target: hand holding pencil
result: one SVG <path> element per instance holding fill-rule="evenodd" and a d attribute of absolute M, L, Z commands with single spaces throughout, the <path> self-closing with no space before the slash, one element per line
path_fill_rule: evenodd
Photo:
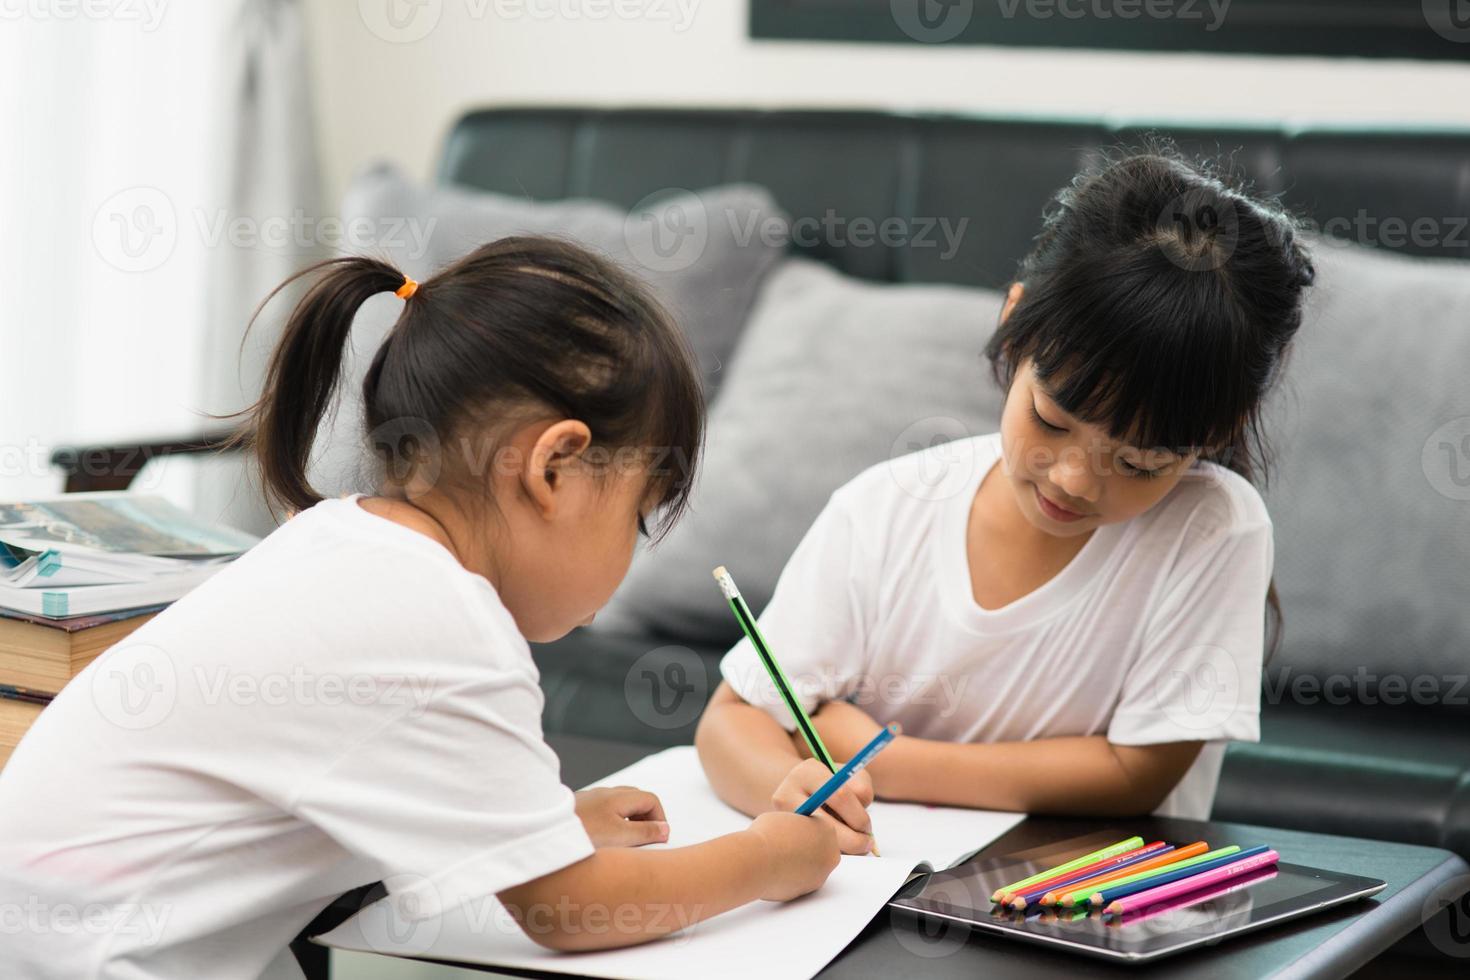
<path fill-rule="evenodd" d="M 867 808 L 873 801 L 873 787 L 866 773 L 858 772 L 828 798 L 815 816 L 832 824 L 842 853 L 860 855 L 870 853 L 873 841 L 872 827 Z M 807 759 L 795 766 L 773 793 L 772 804 L 778 810 L 795 811 L 830 779 L 833 774 L 816 759 Z"/>

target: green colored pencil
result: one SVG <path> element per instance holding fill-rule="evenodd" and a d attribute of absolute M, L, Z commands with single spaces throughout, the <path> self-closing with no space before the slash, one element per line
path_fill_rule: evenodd
<path fill-rule="evenodd" d="M 1102 889 L 1090 892 L 1084 887 L 1060 896 L 1061 904 L 1069 908 L 1081 905 L 1090 905 L 1100 896 L 1102 891 L 1150 878 L 1162 874 L 1179 870 L 1203 862 L 1232 854 L 1240 850 L 1239 846 L 1232 845 L 1115 880 L 1104 885 Z"/>
<path fill-rule="evenodd" d="M 1143 846 L 1144 842 L 1142 837 L 1135 836 L 1067 862 L 996 890 L 991 897 L 992 903 L 999 902 L 1007 894 L 1052 877 L 1060 875 L 1085 865 L 1106 859 Z"/>
<path fill-rule="evenodd" d="M 795 696 L 789 681 L 760 633 L 753 616 L 726 568 L 722 565 L 712 572 L 741 626 L 786 704 L 813 756 L 824 764 L 834 774 L 838 767 L 822 741 L 809 717 Z"/>

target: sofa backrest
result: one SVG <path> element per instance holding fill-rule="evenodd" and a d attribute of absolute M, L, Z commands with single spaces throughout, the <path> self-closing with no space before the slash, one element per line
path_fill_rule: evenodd
<path fill-rule="evenodd" d="M 796 249 L 864 279 L 1000 286 L 1008 281 L 1038 228 L 1041 209 L 1050 196 L 1106 147 L 1137 143 L 1146 132 L 1168 136 L 1192 156 L 1226 157 L 1265 194 L 1281 193 L 1285 205 L 1340 236 L 1402 253 L 1470 258 L 1470 235 L 1454 221 L 1470 213 L 1470 130 L 1437 132 L 1364 130 L 1254 129 L 893 114 L 857 111 L 776 111 L 660 109 L 503 108 L 471 112 L 454 125 L 442 155 L 439 180 L 534 199 L 593 197 L 630 208 L 650 194 L 742 182 L 764 185 L 793 220 Z M 938 221 L 970 220 L 951 256 Z M 891 217 L 902 221 L 895 234 L 880 235 L 880 224 Z M 1432 218 L 1437 229 L 1414 231 L 1413 221 Z"/>
<path fill-rule="evenodd" d="M 1196 157 L 1221 157 L 1325 233 L 1357 243 L 1354 248 L 1324 246 L 1321 282 L 1283 389 L 1267 420 L 1281 452 L 1266 496 L 1276 524 L 1277 576 L 1287 620 L 1286 644 L 1265 679 L 1279 697 L 1299 696 L 1280 687 L 1304 673 L 1348 691 L 1352 701 L 1378 699 L 1385 676 L 1398 688 L 1428 676 L 1435 704 L 1470 704 L 1470 688 L 1458 685 L 1470 664 L 1470 409 L 1470 229 L 1470 131 L 1250 129 L 828 111 L 512 108 L 471 112 L 448 135 L 439 180 L 542 200 L 587 196 L 630 208 L 652 195 L 742 181 L 765 186 L 791 218 L 792 248 L 866 280 L 1001 287 L 1008 282 L 1039 226 L 1042 208 L 1053 192 L 1108 148 L 1157 132 Z"/>

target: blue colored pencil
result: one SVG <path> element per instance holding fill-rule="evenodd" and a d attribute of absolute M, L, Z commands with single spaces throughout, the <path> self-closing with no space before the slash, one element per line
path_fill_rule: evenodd
<path fill-rule="evenodd" d="M 843 786 L 854 774 L 865 768 L 874 757 L 899 734 L 901 728 L 896 722 L 880 730 L 858 754 L 839 769 L 815 792 L 796 809 L 796 813 L 809 816 L 822 806 L 830 796 Z"/>
<path fill-rule="evenodd" d="M 1152 877 L 1114 888 L 1103 888 L 1089 897 L 1089 905 L 1093 908 L 1101 908 L 1119 898 L 1225 866 L 1267 851 L 1269 847 L 1264 844 L 1171 872 L 1165 871 Z"/>

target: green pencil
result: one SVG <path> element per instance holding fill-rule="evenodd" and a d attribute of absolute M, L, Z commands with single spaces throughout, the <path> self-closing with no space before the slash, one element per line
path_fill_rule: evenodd
<path fill-rule="evenodd" d="M 1054 877 L 1095 862 L 1144 846 L 1143 838 L 1135 836 L 1077 858 L 996 890 L 991 897 L 993 903 L 1000 902 L 1005 895 L 1049 878 Z"/>
<path fill-rule="evenodd" d="M 1084 882 L 1075 890 L 1060 896 L 1060 904 L 1066 907 L 1091 906 L 1104 890 L 1147 879 L 1158 875 L 1183 869 L 1207 861 L 1230 855 L 1240 850 L 1239 845 L 1232 845 L 1169 864 L 1114 880 L 1099 887 L 1090 887 Z"/>
<path fill-rule="evenodd" d="M 838 767 L 823 743 L 809 717 L 795 696 L 790 684 L 759 631 L 754 618 L 730 575 L 723 565 L 712 572 L 741 626 L 780 694 L 814 757 L 823 763 L 834 774 Z"/>

